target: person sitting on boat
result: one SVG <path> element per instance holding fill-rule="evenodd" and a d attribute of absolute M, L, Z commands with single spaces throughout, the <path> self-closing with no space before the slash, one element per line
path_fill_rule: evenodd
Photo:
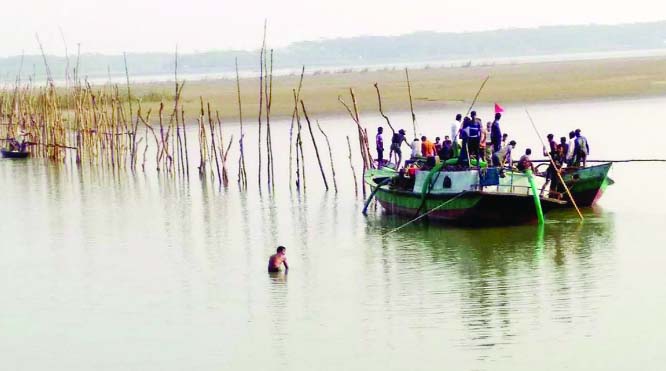
<path fill-rule="evenodd" d="M 430 157 L 434 157 L 436 152 L 434 143 L 432 141 L 428 140 L 426 136 L 422 136 L 421 139 L 422 142 L 421 147 L 422 156 L 427 158 Z"/>
<path fill-rule="evenodd" d="M 530 148 L 525 149 L 525 154 L 521 156 L 518 162 L 517 167 L 519 171 L 523 171 L 524 172 L 528 170 L 528 169 L 534 171 L 534 167 L 531 161 L 530 156 L 532 152 Z"/>
<path fill-rule="evenodd" d="M 445 161 L 453 157 L 453 144 L 448 135 L 446 135 L 441 148 L 439 152 L 438 150 L 438 155 L 441 161 Z"/>
<path fill-rule="evenodd" d="M 383 132 L 383 127 L 379 126 L 377 130 L 376 141 L 377 158 L 378 168 L 381 168 L 383 165 L 383 157 L 384 147 L 382 134 Z"/>
<path fill-rule="evenodd" d="M 516 147 L 516 141 L 511 140 L 508 145 L 503 147 L 498 151 L 495 152 L 492 157 L 493 166 L 498 167 L 503 167 L 505 163 L 508 163 L 509 168 L 513 166 L 511 157 L 511 153 L 512 149 Z"/>
<path fill-rule="evenodd" d="M 272 273 L 279 272 L 282 265 L 285 267 L 285 272 L 288 271 L 289 267 L 286 256 L 286 248 L 283 246 L 279 246 L 276 250 L 276 254 L 270 256 L 268 263 L 268 272 Z"/>
<path fill-rule="evenodd" d="M 582 167 L 586 167 L 586 159 L 589 153 L 589 144 L 586 138 L 581 135 L 581 129 L 576 129 L 575 133 L 576 137 L 575 142 L 575 155 L 574 166 L 580 166 L 582 161 Z"/>

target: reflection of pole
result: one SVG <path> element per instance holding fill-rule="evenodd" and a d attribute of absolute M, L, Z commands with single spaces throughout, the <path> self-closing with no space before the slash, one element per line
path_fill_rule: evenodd
<path fill-rule="evenodd" d="M 535 254 L 537 258 L 541 258 L 545 246 L 544 241 L 545 224 L 540 224 L 537 226 L 536 245 L 536 249 Z"/>
<path fill-rule="evenodd" d="M 531 169 L 527 169 L 526 174 L 528 178 L 534 201 L 537 217 L 539 225 L 544 225 L 544 217 L 541 204 L 538 190 L 536 186 L 533 174 Z"/>
<path fill-rule="evenodd" d="M 573 197 L 572 196 L 568 186 L 567 186 L 562 177 L 559 169 L 552 158 L 548 151 L 547 155 L 551 165 L 552 165 L 555 170 L 556 175 L 558 176 L 559 180 L 564 187 L 568 196 L 575 208 L 581 220 L 585 220 Z M 530 121 L 532 126 L 540 141 L 543 147 L 545 147 L 545 143 L 544 143 L 540 134 L 537 128 L 528 111 L 526 109 L 526 113 Z"/>

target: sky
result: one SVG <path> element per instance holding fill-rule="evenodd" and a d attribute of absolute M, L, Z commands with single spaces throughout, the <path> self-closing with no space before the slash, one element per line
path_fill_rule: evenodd
<path fill-rule="evenodd" d="M 560 0 L 556 1 L 530 0 L 337 0 L 333 1 L 301 0 L 177 0 L 8 0 L 0 14 L 0 56 L 27 54 L 38 54 L 37 33 L 47 54 L 64 55 L 66 43 L 69 54 L 75 54 L 79 43 L 82 53 L 120 54 L 124 52 L 172 52 L 178 44 L 180 52 L 189 52 L 228 49 L 256 49 L 261 42 L 264 20 L 268 19 L 268 41 L 271 47 L 281 47 L 297 41 L 325 39 L 363 35 L 396 35 L 419 31 L 459 32 L 548 25 L 577 24 L 612 24 L 666 20 L 666 2 L 653 0 L 613 1 L 605 0 Z"/>

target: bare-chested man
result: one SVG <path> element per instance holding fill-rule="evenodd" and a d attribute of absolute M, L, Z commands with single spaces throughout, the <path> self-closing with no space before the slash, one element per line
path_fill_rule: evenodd
<path fill-rule="evenodd" d="M 268 266 L 268 272 L 279 272 L 281 267 L 284 263 L 285 271 L 289 269 L 286 256 L 286 248 L 283 246 L 279 246 L 276 251 L 276 254 L 272 255 L 269 259 Z"/>

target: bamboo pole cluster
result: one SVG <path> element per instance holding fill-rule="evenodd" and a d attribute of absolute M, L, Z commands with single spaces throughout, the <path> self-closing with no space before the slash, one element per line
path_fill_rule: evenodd
<path fill-rule="evenodd" d="M 161 101 L 157 113 L 150 110 L 144 111 L 140 100 L 133 96 L 125 54 L 126 92 L 117 85 L 110 84 L 94 87 L 78 78 L 78 55 L 71 81 L 69 77 L 65 88 L 56 88 L 49 73 L 46 86 L 21 85 L 19 72 L 15 89 L 0 91 L 0 141 L 26 137 L 33 157 L 44 158 L 60 162 L 73 159 L 76 163 L 102 167 L 117 172 L 124 170 L 136 171 L 138 167 L 145 172 L 147 166 L 153 166 L 157 172 L 190 178 L 190 154 L 194 155 L 198 152 L 198 172 L 201 179 L 212 178 L 221 186 L 227 187 L 229 183 L 229 169 L 227 158 L 235 142 L 232 135 L 226 140 L 220 115 L 204 97 L 199 97 L 199 114 L 196 120 L 196 142 L 189 142 L 196 147 L 189 151 L 184 109 L 180 102 L 185 83 L 178 79 L 178 52 L 176 48 L 174 66 L 174 85 L 172 105 Z M 328 190 L 331 178 L 334 190 L 338 191 L 333 151 L 329 138 L 320 124 L 316 121 L 318 132 L 326 142 L 329 158 L 331 177 L 328 177 L 306 105 L 301 95 L 305 70 L 303 66 L 297 88 L 292 90 L 294 103 L 289 131 L 289 188 L 295 185 L 297 190 L 306 190 L 306 159 L 303 140 L 305 124 L 313 146 L 324 189 Z M 266 24 L 260 53 L 259 96 L 257 150 L 257 179 L 259 190 L 263 189 L 262 175 L 266 180 L 265 187 L 272 193 L 276 184 L 271 121 L 271 108 L 273 96 L 273 51 L 266 48 Z M 367 128 L 362 126 L 355 91 L 350 88 L 351 106 L 338 97 L 355 124 L 363 174 L 375 167 L 369 144 Z M 236 79 L 240 130 L 238 142 L 237 183 L 241 189 L 247 189 L 246 140 L 238 64 L 236 59 Z M 347 135 L 348 157 L 354 180 L 355 193 L 358 194 L 358 184 L 350 139 Z M 391 131 L 395 131 L 384 111 L 378 84 L 375 83 L 380 114 L 386 121 Z M 412 105 L 411 86 L 407 69 L 405 70 L 414 132 L 417 127 Z M 361 178 L 363 195 L 366 196 L 366 186 Z M 147 159 L 150 153 L 155 159 Z"/>

